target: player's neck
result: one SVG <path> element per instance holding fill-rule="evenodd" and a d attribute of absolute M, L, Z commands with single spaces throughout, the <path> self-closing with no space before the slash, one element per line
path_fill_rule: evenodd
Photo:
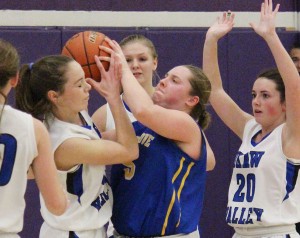
<path fill-rule="evenodd" d="M 1 91 L 0 94 L 0 104 L 2 105 L 6 103 L 7 97 L 6 99 Z"/>

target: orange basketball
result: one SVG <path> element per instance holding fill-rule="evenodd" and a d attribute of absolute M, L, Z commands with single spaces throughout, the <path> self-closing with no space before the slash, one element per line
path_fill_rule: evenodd
<path fill-rule="evenodd" d="M 62 50 L 62 54 L 71 57 L 79 63 L 82 67 L 85 73 L 85 78 L 92 78 L 97 81 L 101 81 L 101 75 L 99 70 L 95 62 L 94 57 L 95 55 L 102 56 L 109 56 L 109 54 L 99 49 L 99 45 L 110 47 L 105 40 L 104 42 L 105 35 L 103 33 L 92 31 L 83 31 L 85 32 L 80 32 L 73 36 L 67 41 Z M 106 71 L 109 67 L 109 62 L 105 61 L 102 61 L 102 65 L 103 65 Z"/>

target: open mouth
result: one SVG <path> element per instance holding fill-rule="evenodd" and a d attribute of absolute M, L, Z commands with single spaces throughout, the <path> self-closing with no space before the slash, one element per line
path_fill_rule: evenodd
<path fill-rule="evenodd" d="M 138 77 L 142 74 L 140 73 L 134 73 L 132 74 L 136 77 Z"/>
<path fill-rule="evenodd" d="M 254 110 L 254 115 L 258 115 L 262 113 L 262 111 L 260 110 Z"/>

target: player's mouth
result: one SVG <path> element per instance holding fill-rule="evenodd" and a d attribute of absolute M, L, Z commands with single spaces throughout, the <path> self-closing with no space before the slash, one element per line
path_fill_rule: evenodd
<path fill-rule="evenodd" d="M 141 73 L 136 72 L 132 74 L 137 78 L 141 76 L 143 74 Z"/>

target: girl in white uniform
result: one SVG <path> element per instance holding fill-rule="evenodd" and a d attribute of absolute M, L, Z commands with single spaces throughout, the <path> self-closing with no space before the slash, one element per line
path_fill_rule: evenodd
<path fill-rule="evenodd" d="M 234 238 L 254 237 L 259 238 L 265 237 L 272 238 L 288 238 L 300 237 L 295 230 L 295 223 L 300 221 L 300 183 L 298 174 L 300 163 L 300 108 L 298 104 L 300 97 L 300 84 L 298 72 L 289 55 L 284 48 L 275 30 L 275 18 L 278 11 L 279 5 L 273 10 L 272 0 L 265 0 L 261 7 L 261 15 L 259 24 L 250 23 L 256 33 L 264 39 L 269 47 L 274 57 L 278 70 L 269 70 L 259 75 L 254 83 L 252 91 L 253 101 L 252 99 L 253 116 L 241 110 L 223 89 L 217 59 L 217 41 L 232 29 L 234 16 L 231 12 L 224 13 L 222 17 L 208 30 L 204 47 L 203 67 L 212 84 L 212 90 L 210 101 L 214 109 L 227 126 L 242 140 L 242 144 L 235 158 L 233 172 L 228 195 L 228 204 L 226 218 L 227 223 L 235 229 Z"/>
<path fill-rule="evenodd" d="M 77 62 L 70 58 L 60 55 L 44 57 L 31 66 L 25 65 L 21 70 L 22 83 L 17 91 L 18 97 L 18 106 L 22 109 L 30 112 L 37 117 L 45 117 L 45 122 L 50 133 L 54 152 L 55 161 L 59 170 L 59 176 L 61 183 L 66 190 L 70 201 L 70 205 L 65 214 L 59 217 L 51 215 L 44 206 L 44 201 L 42 200 L 42 215 L 45 221 L 40 232 L 40 237 L 46 237 L 67 238 L 72 237 L 87 238 L 106 237 L 104 226 L 111 217 L 113 197 L 105 173 L 105 164 L 124 163 L 129 162 L 137 158 L 138 153 L 137 140 L 132 126 L 125 112 L 119 94 L 115 89 L 118 85 L 107 84 L 108 80 L 121 74 L 118 62 L 112 60 L 108 72 L 102 69 L 102 79 L 100 83 L 95 82 L 91 79 L 85 79 L 83 70 Z M 94 88 L 105 97 L 112 110 L 116 125 L 116 131 L 100 135 L 99 131 L 92 122 L 86 111 L 91 87 L 89 83 L 93 83 Z M 113 141 L 104 139 L 112 139 Z"/>
<path fill-rule="evenodd" d="M 53 153 L 51 153 L 51 146 L 49 136 L 45 127 L 42 123 L 30 115 L 12 108 L 11 106 L 5 105 L 8 94 L 13 86 L 14 88 L 18 82 L 18 78 L 19 56 L 16 49 L 9 43 L 0 38 L 0 57 L 1 61 L 0 70 L 0 104 L 1 109 L 0 136 L 0 237 L 20 237 L 16 234 L 21 231 L 23 227 L 23 223 L 25 204 L 24 196 L 27 184 L 27 173 L 30 167 L 31 167 L 37 183 L 38 187 L 45 202 L 45 205 L 51 214 L 60 215 L 66 210 L 67 204 L 67 200 L 64 192 L 59 182 L 55 165 L 53 159 Z"/>

